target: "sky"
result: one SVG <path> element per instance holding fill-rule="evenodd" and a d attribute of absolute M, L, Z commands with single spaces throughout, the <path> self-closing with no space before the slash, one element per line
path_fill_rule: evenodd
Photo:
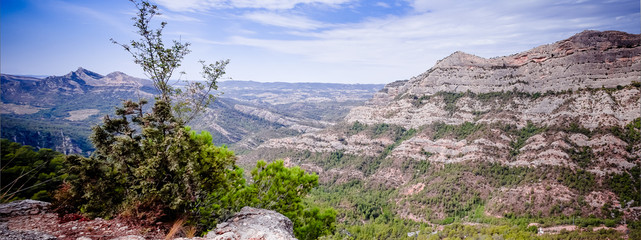
<path fill-rule="evenodd" d="M 458 50 L 486 58 L 509 55 L 565 39 L 584 30 L 615 30 L 638 34 L 641 30 L 640 0 L 483 0 L 401 0 L 389 1 L 367 0 L 152 0 L 163 14 L 155 17 L 156 27 L 161 20 L 168 23 L 163 32 L 165 42 L 176 40 L 191 43 L 191 53 L 184 59 L 181 69 L 186 75 L 175 74 L 174 78 L 201 80 L 199 59 L 210 63 L 229 58 L 225 79 L 276 82 L 386 83 L 410 78 L 426 71 L 438 61 Z M 111 43 L 110 38 L 123 43 L 137 38 L 131 17 L 135 14 L 134 4 L 125 0 L 0 0 L 0 71 L 5 74 L 36 75 L 63 75 L 80 67 L 105 75 L 114 71 L 120 71 L 133 76 L 147 78 L 139 66 L 134 63 L 131 56 L 119 46 Z"/>

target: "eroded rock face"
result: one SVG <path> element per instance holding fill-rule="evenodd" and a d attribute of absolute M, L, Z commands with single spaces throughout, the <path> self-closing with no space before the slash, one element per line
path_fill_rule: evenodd
<path fill-rule="evenodd" d="M 281 214 L 274 211 L 249 207 L 244 207 L 241 211 L 237 213 L 226 222 L 218 224 L 216 228 L 208 233 L 206 238 L 216 240 L 238 240 L 253 239 L 276 240 L 283 240 L 296 239 L 293 234 L 293 224 L 290 219 Z"/>
<path fill-rule="evenodd" d="M 598 88 L 602 86 L 609 87 L 628 84 L 632 81 L 637 81 L 641 71 L 641 35 L 614 31 L 584 31 L 568 39 L 535 48 L 528 51 L 509 56 L 487 59 L 460 52 L 456 52 L 440 61 L 431 69 L 424 73 L 411 79 L 404 88 L 407 94 L 432 94 L 439 91 L 462 92 L 469 90 L 476 93 L 485 92 L 510 91 L 514 89 L 526 92 L 533 92 L 558 91 L 570 89 L 575 90 L 581 87 L 587 87 Z"/>
<path fill-rule="evenodd" d="M 612 130 L 625 127 L 641 115 L 641 35 L 612 31 L 585 31 L 568 39 L 509 56 L 487 59 L 459 52 L 445 58 L 428 71 L 409 80 L 390 83 L 377 93 L 365 105 L 353 108 L 345 119 L 346 124 L 312 133 L 266 141 L 258 149 L 268 156 L 270 152 L 303 152 L 290 159 L 306 170 L 318 173 L 321 183 L 339 185 L 356 179 L 371 185 L 399 189 L 400 196 L 396 202 L 399 216 L 415 220 L 424 218 L 425 208 L 432 207 L 432 217 L 446 217 L 437 204 L 428 205 L 420 199 L 440 195 L 439 188 L 429 188 L 439 184 L 442 179 L 429 177 L 448 164 L 475 165 L 495 164 L 505 167 L 525 167 L 533 169 L 569 169 L 589 172 L 600 182 L 609 174 L 623 173 L 641 164 L 641 144 L 629 141 Z M 463 174 L 457 180 L 477 192 L 479 197 L 489 202 L 487 212 L 499 215 L 509 212 L 549 213 L 553 204 L 541 204 L 548 200 L 553 200 L 566 211 L 577 209 L 598 215 L 606 200 L 594 202 L 595 207 L 585 208 L 576 204 L 578 197 L 583 194 L 576 189 L 544 179 L 507 186 L 491 185 L 488 180 L 492 177 L 467 176 Z M 350 157 L 324 162 L 323 157 L 332 153 L 346 154 Z M 385 130 L 395 127 L 416 131 L 408 136 Z M 541 130 L 526 137 L 521 136 L 526 126 L 534 126 Z M 446 128 L 457 129 L 442 135 L 435 134 Z M 624 212 L 638 215 L 639 210 L 627 208 Z M 469 131 L 470 135 L 458 136 L 455 131 Z M 618 197 L 614 196 L 606 201 L 617 202 Z M 611 194 L 607 192 L 597 192 L 595 196 Z M 261 156 L 246 156 L 250 158 L 265 159 Z M 525 204 L 530 195 L 535 196 Z"/>

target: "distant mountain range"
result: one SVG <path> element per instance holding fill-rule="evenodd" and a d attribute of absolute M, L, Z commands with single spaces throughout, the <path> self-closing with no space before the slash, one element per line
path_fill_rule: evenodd
<path fill-rule="evenodd" d="M 52 148 L 65 153 L 81 153 L 86 154 L 93 149 L 87 139 L 91 126 L 99 123 L 102 116 L 113 113 L 115 107 L 120 105 L 122 100 L 142 98 L 152 100 L 156 92 L 151 81 L 129 76 L 121 72 L 115 72 L 103 75 L 81 68 L 62 76 L 51 76 L 43 78 L 2 74 L 0 80 L 1 88 L 2 138 L 7 138 L 20 143 L 42 148 Z M 239 149 L 249 149 L 273 136 L 291 136 L 301 132 L 318 130 L 332 124 L 346 114 L 350 107 L 359 105 L 384 86 L 375 84 L 359 85 L 312 83 L 263 83 L 247 81 L 226 81 L 218 83 L 222 94 L 206 113 L 199 118 L 190 123 L 195 129 L 210 130 L 214 136 L 217 144 L 233 145 L 240 142 Z"/>

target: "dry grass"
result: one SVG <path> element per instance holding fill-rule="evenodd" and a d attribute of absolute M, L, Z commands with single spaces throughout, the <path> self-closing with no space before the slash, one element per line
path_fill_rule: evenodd
<path fill-rule="evenodd" d="M 195 237 L 197 232 L 197 228 L 194 226 L 185 226 L 186 222 L 186 218 L 182 218 L 175 221 L 169 231 L 165 236 L 165 240 L 169 240 L 174 238 L 177 237 L 182 237 L 191 238 Z"/>
<path fill-rule="evenodd" d="M 165 240 L 169 240 L 174 238 L 182 229 L 184 224 L 185 224 L 185 219 L 183 218 L 176 220 L 173 224 L 171 228 L 165 237 Z"/>
<path fill-rule="evenodd" d="M 184 227 L 183 227 L 182 231 L 185 237 L 190 238 L 196 237 L 195 236 L 197 232 L 197 228 L 194 226 L 186 226 Z"/>

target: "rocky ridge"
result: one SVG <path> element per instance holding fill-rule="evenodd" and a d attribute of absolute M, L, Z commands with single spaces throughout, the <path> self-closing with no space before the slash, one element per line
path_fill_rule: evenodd
<path fill-rule="evenodd" d="M 461 52 L 456 52 L 440 61 L 428 71 L 413 78 L 404 86 L 402 94 L 433 94 L 439 91 L 456 92 L 464 92 L 468 90 L 477 93 L 509 91 L 515 90 L 529 93 L 551 91 L 574 90 L 581 88 L 599 88 L 603 86 L 609 88 L 628 84 L 632 81 L 638 81 L 641 73 L 641 37 L 637 34 L 631 34 L 615 31 L 584 31 L 564 40 L 551 44 L 542 46 L 520 53 L 509 56 L 486 59 Z"/>
<path fill-rule="evenodd" d="M 400 81 L 389 84 L 364 105 L 352 109 L 343 123 L 329 129 L 294 137 L 273 139 L 261 145 L 255 154 L 242 157 L 244 162 L 254 159 L 288 158 L 305 169 L 319 173 L 321 181 L 326 184 L 340 184 L 353 180 L 394 189 L 406 189 L 423 184 L 429 187 L 412 189 L 411 194 L 399 195 L 396 202 L 397 214 L 414 219 L 426 219 L 425 206 L 425 200 L 439 195 L 438 184 L 463 182 L 470 187 L 454 190 L 467 197 L 478 196 L 485 202 L 489 214 L 501 215 L 510 211 L 551 214 L 553 203 L 540 206 L 541 201 L 554 202 L 567 213 L 579 209 L 586 213 L 601 214 L 598 206 L 620 202 L 618 196 L 605 186 L 608 176 L 624 173 L 641 164 L 641 142 L 621 134 L 622 129 L 632 126 L 641 116 L 641 35 L 610 31 L 585 31 L 568 39 L 509 56 L 486 59 L 459 52 L 453 54 L 440 61 L 428 71 L 407 81 Z M 502 166 L 519 169 L 548 169 L 552 173 L 539 176 L 538 185 L 524 182 L 516 185 L 497 186 L 491 176 L 460 173 L 453 182 L 445 176 L 438 177 L 450 163 L 465 166 Z M 581 189 L 568 183 L 559 183 L 568 173 L 562 171 L 572 171 L 576 174 L 586 171 L 597 178 L 590 209 L 583 209 Z M 618 209 L 627 216 L 639 216 L 640 210 L 621 203 Z M 412 166 L 430 165 L 425 175 L 417 175 Z M 433 206 L 432 217 L 445 217 L 442 206 Z M 519 200 L 528 194 L 536 196 L 527 204 Z M 318 160 L 338 155 L 339 162 Z"/>

